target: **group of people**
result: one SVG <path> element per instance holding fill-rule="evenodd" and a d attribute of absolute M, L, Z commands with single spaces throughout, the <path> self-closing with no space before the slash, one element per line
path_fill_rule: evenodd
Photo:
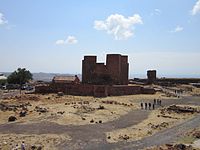
<path fill-rule="evenodd" d="M 154 99 L 154 104 L 160 106 L 161 106 L 162 101 L 158 99 Z"/>
<path fill-rule="evenodd" d="M 149 110 L 153 109 L 154 110 L 156 105 L 159 106 L 161 106 L 162 101 L 158 99 L 154 99 L 153 104 L 151 103 L 146 103 L 148 102 L 142 103 L 141 104 L 141 109 L 145 109 L 145 110 L 149 109 Z"/>
<path fill-rule="evenodd" d="M 24 141 L 22 141 L 21 146 L 21 147 L 17 144 L 15 148 L 11 149 L 14 150 L 19 150 L 20 147 L 20 150 L 25 150 L 25 145 Z"/>
<path fill-rule="evenodd" d="M 152 109 L 155 109 L 155 104 L 147 103 L 141 103 L 141 109 L 145 109 L 145 110 L 149 109 L 150 110 L 152 106 Z"/>

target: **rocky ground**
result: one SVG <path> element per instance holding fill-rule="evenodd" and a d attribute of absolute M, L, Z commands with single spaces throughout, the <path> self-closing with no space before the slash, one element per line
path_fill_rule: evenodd
<path fill-rule="evenodd" d="M 31 150 L 36 150 L 49 149 L 53 150 L 58 149 L 55 147 L 64 141 L 70 140 L 70 138 L 69 137 L 65 135 L 47 134 L 43 134 L 39 135 L 35 134 L 26 135 L 20 134 L 0 134 L 0 149 L 5 150 L 21 150 L 21 146 L 23 142 L 26 148 L 26 149 Z"/>
<path fill-rule="evenodd" d="M 189 145 L 181 144 L 173 144 L 175 145 L 171 144 L 164 144 L 166 145 L 152 147 L 150 148 L 145 148 L 145 150 L 199 150 L 199 149 L 194 147 L 191 145 L 187 146 Z"/>
<path fill-rule="evenodd" d="M 58 94 L 49 94 L 45 95 L 31 94 L 25 94 L 19 95 L 19 92 L 16 91 L 5 93 L 1 91 L 0 100 L 0 140 L 0 149 L 10 149 L 19 148 L 24 140 L 27 149 L 67 149 L 97 149 L 141 149 L 152 146 L 151 148 L 166 148 L 166 144 L 172 141 L 178 141 L 179 143 L 187 144 L 187 139 L 188 135 L 181 135 L 186 138 L 180 141 L 180 132 L 175 128 L 179 128 L 183 130 L 189 129 L 200 126 L 199 121 L 199 113 L 200 101 L 199 97 L 193 97 L 191 95 L 199 93 L 198 89 L 194 88 L 185 92 L 183 98 L 173 94 L 173 90 L 168 89 L 163 92 L 159 92 L 154 95 L 135 95 L 114 97 L 100 98 L 73 96 Z M 154 109 L 141 109 L 141 103 L 154 103 L 154 99 L 162 100 L 161 106 L 156 104 Z M 195 140 L 190 143 L 193 147 L 198 148 L 199 142 L 195 137 Z M 160 147 L 156 147 L 153 145 L 163 145 Z M 189 133 L 193 134 L 192 129 Z M 170 147 L 174 148 L 175 144 Z M 153 140 L 154 138 L 160 140 Z M 171 134 L 177 132 L 177 134 Z M 169 134 L 171 138 L 168 138 Z"/>
<path fill-rule="evenodd" d="M 198 127 L 193 129 L 192 129 L 182 134 L 178 141 L 177 140 L 175 144 L 167 144 L 159 146 L 155 146 L 147 148 L 144 149 L 147 150 L 200 150 L 200 127 Z"/>
<path fill-rule="evenodd" d="M 1 110 L 0 124 L 7 123 L 11 116 L 15 117 L 15 122 L 26 123 L 32 123 L 44 121 L 57 122 L 55 123 L 66 125 L 70 124 L 75 125 L 84 125 L 94 123 L 103 123 L 114 120 L 128 113 L 129 112 L 140 108 L 140 101 L 153 101 L 153 99 L 162 97 L 161 94 L 151 95 L 144 95 L 122 96 L 118 97 L 96 98 L 91 97 L 71 96 L 59 96 L 56 94 L 41 95 L 35 94 L 24 94 L 16 96 L 12 96 L 5 98 L 0 101 L 0 112 Z"/>

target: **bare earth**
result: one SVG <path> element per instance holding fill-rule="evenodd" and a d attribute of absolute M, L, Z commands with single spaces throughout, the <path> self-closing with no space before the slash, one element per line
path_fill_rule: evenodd
<path fill-rule="evenodd" d="M 0 140 L 0 149 L 9 149 L 14 147 L 18 144 L 20 148 L 20 145 L 23 140 L 27 148 L 31 150 L 31 146 L 41 147 L 43 149 L 115 149 L 141 149 L 156 145 L 160 145 L 177 141 L 182 135 L 184 131 L 188 131 L 191 129 L 200 127 L 200 116 L 198 113 L 190 114 L 165 113 L 163 118 L 161 111 L 170 105 L 175 104 L 179 104 L 179 106 L 189 106 L 199 109 L 200 103 L 200 98 L 188 96 L 183 98 L 167 97 L 162 93 L 159 93 L 154 95 L 138 95 L 114 97 L 101 98 L 70 96 L 57 96 L 56 94 L 44 95 L 27 94 L 25 95 L 15 97 L 8 94 L 5 99 L 0 95 L 0 103 L 8 106 L 13 105 L 17 106 L 17 110 L 0 110 Z M 162 99 L 162 106 L 164 107 L 156 106 L 156 110 L 141 110 L 140 105 L 141 102 L 149 102 L 153 103 L 153 99 Z M 20 106 L 20 104 L 26 105 L 27 113 L 24 117 L 20 117 L 19 113 L 25 109 Z M 18 119 L 14 122 L 8 122 L 8 117 L 12 115 Z M 45 110 L 45 112 L 37 111 L 40 110 Z"/>
<path fill-rule="evenodd" d="M 107 141 L 111 143 L 116 142 L 122 141 L 127 138 L 127 141 L 133 141 L 141 139 L 145 137 L 150 136 L 164 129 L 169 128 L 177 124 L 182 122 L 187 119 L 189 119 L 195 116 L 197 114 L 192 114 L 188 113 L 184 114 L 180 113 L 181 114 L 175 113 L 167 113 L 167 111 L 164 115 L 161 113 L 164 108 L 161 108 L 150 112 L 149 117 L 138 124 L 126 128 L 114 130 L 110 132 L 107 133 L 107 136 L 113 137 L 107 140 Z M 200 111 L 200 107 L 195 106 L 191 106 L 189 107 L 198 108 Z M 185 106 L 179 105 L 180 106 L 184 107 Z"/>
<path fill-rule="evenodd" d="M 18 106 L 20 105 L 30 103 L 27 106 L 28 111 L 26 117 L 19 117 L 19 114 L 22 109 L 22 107 L 15 111 L 4 111 L 0 117 L 0 123 L 2 124 L 8 122 L 8 117 L 12 115 L 17 117 L 17 122 L 24 123 L 34 123 L 44 121 L 54 122 L 63 125 L 70 125 L 68 124 L 77 125 L 83 125 L 90 124 L 90 120 L 94 120 L 94 123 L 99 121 L 106 122 L 118 119 L 119 117 L 124 115 L 132 111 L 140 108 L 140 103 L 141 99 L 144 101 L 151 101 L 155 98 L 161 97 L 161 94 L 151 95 L 138 95 L 128 96 L 114 97 L 100 98 L 87 97 L 75 96 L 64 96 L 60 97 L 55 94 L 42 95 L 32 94 L 23 95 L 15 97 L 11 97 L 3 100 L 1 103 L 7 105 L 14 105 Z M 38 112 L 35 108 L 37 107 L 42 108 L 48 110 L 44 113 Z M 103 105 L 103 109 L 99 108 Z"/>

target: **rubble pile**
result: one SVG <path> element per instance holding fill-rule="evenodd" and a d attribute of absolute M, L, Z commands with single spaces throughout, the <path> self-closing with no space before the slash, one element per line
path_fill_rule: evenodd
<path fill-rule="evenodd" d="M 19 113 L 20 118 L 21 117 L 25 117 L 27 115 L 27 111 L 23 110 Z"/>
<path fill-rule="evenodd" d="M 174 93 L 169 92 L 165 92 L 166 97 L 176 97 L 178 96 Z"/>
<path fill-rule="evenodd" d="M 78 112 L 86 113 L 95 111 L 95 108 L 90 107 L 83 105 L 82 105 L 78 108 Z"/>
<path fill-rule="evenodd" d="M 120 134 L 119 139 L 128 140 L 130 137 L 129 136 L 125 134 L 126 135 L 121 135 Z"/>
<path fill-rule="evenodd" d="M 173 149 L 176 150 L 192 150 L 193 149 L 192 146 L 187 146 L 183 144 L 177 144 L 173 146 Z"/>
<path fill-rule="evenodd" d="M 80 101 L 78 102 L 68 102 L 64 104 L 67 105 L 72 105 L 77 104 L 84 105 L 82 104 L 86 105 L 89 105 L 89 101 Z"/>
<path fill-rule="evenodd" d="M 196 150 L 190 145 L 188 146 L 184 144 L 173 144 L 175 145 L 171 144 L 166 144 L 166 145 L 154 147 L 152 148 L 147 148 L 147 150 Z"/>
<path fill-rule="evenodd" d="M 19 101 L 25 101 L 29 100 L 32 101 L 39 101 L 40 99 L 40 97 L 36 95 L 28 94 L 20 94 L 22 95 L 10 96 L 2 97 L 2 99 L 7 100 L 11 100 L 15 99 Z"/>
<path fill-rule="evenodd" d="M 101 105 L 100 104 L 98 108 L 96 109 L 101 110 L 105 109 L 105 107 Z"/>
<path fill-rule="evenodd" d="M 102 101 L 102 103 L 107 104 L 121 105 L 125 106 L 129 106 L 129 107 L 134 105 L 132 104 L 120 103 L 121 102 L 111 101 L 106 100 L 108 101 Z"/>
<path fill-rule="evenodd" d="M 18 119 L 14 116 L 10 116 L 8 119 L 8 122 L 12 122 L 17 120 Z"/>
<path fill-rule="evenodd" d="M 66 111 L 61 111 L 57 112 L 57 114 L 63 115 L 65 112 Z"/>
<path fill-rule="evenodd" d="M 41 145 L 37 146 L 36 145 L 32 145 L 31 148 L 31 150 L 42 150 L 43 149 Z"/>
<path fill-rule="evenodd" d="M 3 111 L 14 111 L 14 112 L 20 109 L 24 110 L 28 110 L 27 107 L 32 105 L 28 102 L 29 103 L 25 103 L 16 105 L 15 104 L 11 105 L 4 103 L 0 103 L 0 110 Z"/>
<path fill-rule="evenodd" d="M 190 107 L 188 106 L 183 106 L 185 107 L 174 105 L 169 106 L 166 110 L 169 112 L 182 113 L 199 113 L 199 110 L 198 112 L 197 108 Z"/>
<path fill-rule="evenodd" d="M 157 115 L 157 117 L 160 117 L 173 119 L 180 119 L 178 117 L 174 117 L 167 115 L 163 114 L 165 113 L 161 111 L 163 113 L 160 113 L 164 115 Z"/>
<path fill-rule="evenodd" d="M 152 129 L 158 129 L 167 128 L 169 125 L 170 124 L 166 122 L 162 122 L 161 124 L 156 125 L 149 123 L 151 124 L 149 124 Z"/>
<path fill-rule="evenodd" d="M 48 112 L 47 108 L 42 107 L 38 106 L 36 106 L 34 110 L 37 112 L 41 113 L 45 113 Z"/>
<path fill-rule="evenodd" d="M 25 101 L 29 100 L 32 101 L 38 101 L 41 99 L 37 96 L 33 95 L 22 94 L 24 95 L 18 95 L 14 97 L 9 98 L 11 99 L 15 99 Z"/>
<path fill-rule="evenodd" d="M 197 131 L 193 133 L 193 136 L 196 138 L 200 139 L 200 131 Z"/>

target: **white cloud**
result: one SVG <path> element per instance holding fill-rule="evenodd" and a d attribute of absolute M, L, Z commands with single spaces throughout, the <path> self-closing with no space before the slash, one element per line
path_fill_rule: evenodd
<path fill-rule="evenodd" d="M 75 44 L 79 41 L 75 38 L 77 37 L 72 36 L 68 36 L 67 40 L 65 42 L 69 44 Z"/>
<path fill-rule="evenodd" d="M 161 10 L 159 9 L 154 9 L 154 11 L 160 14 L 161 12 Z"/>
<path fill-rule="evenodd" d="M 158 15 L 160 15 L 162 11 L 159 9 L 154 9 L 154 10 L 151 14 L 151 16 Z"/>
<path fill-rule="evenodd" d="M 192 11 L 192 15 L 197 15 L 195 14 L 200 13 L 200 0 L 198 0 L 194 6 L 193 7 Z"/>
<path fill-rule="evenodd" d="M 64 45 L 65 43 L 65 41 L 63 40 L 57 40 L 56 43 L 56 45 Z"/>
<path fill-rule="evenodd" d="M 75 44 L 79 41 L 75 38 L 77 37 L 72 36 L 68 36 L 66 40 L 58 40 L 54 43 L 57 45 L 61 45 L 70 44 Z"/>
<path fill-rule="evenodd" d="M 180 26 L 178 26 L 170 32 L 174 33 L 183 31 L 184 28 Z"/>
<path fill-rule="evenodd" d="M 8 22 L 5 18 L 3 14 L 0 12 L 0 25 L 2 25 L 8 23 Z"/>
<path fill-rule="evenodd" d="M 113 35 L 116 41 L 117 40 L 125 40 L 133 36 L 134 34 L 133 29 L 134 31 L 134 25 L 137 24 L 143 24 L 142 17 L 141 19 L 140 15 L 136 14 L 130 17 L 125 18 L 123 15 L 118 14 L 115 14 L 108 16 L 106 20 L 104 21 L 102 21 L 98 20 L 94 21 L 94 28 L 97 30 L 104 30 L 109 34 Z"/>

